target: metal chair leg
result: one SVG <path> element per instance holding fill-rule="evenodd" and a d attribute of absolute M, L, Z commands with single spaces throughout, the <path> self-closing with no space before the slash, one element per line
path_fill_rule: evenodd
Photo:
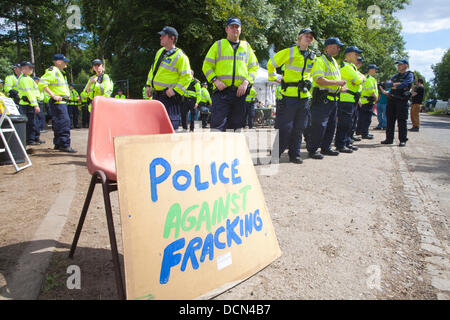
<path fill-rule="evenodd" d="M 124 284 L 122 274 L 122 270 L 119 258 L 113 218 L 110 198 L 109 193 L 117 189 L 112 189 L 111 185 L 103 172 L 99 172 L 102 182 L 103 191 L 105 208 L 109 234 L 112 256 L 113 263 L 114 265 L 116 282 L 119 299 L 125 300 L 126 296 Z"/>
<path fill-rule="evenodd" d="M 82 229 L 84 222 L 92 197 L 95 187 L 96 183 L 98 183 L 98 176 L 95 172 L 92 176 L 90 185 L 86 197 L 82 211 L 74 238 L 72 244 L 69 256 L 71 258 L 73 258 Z"/>

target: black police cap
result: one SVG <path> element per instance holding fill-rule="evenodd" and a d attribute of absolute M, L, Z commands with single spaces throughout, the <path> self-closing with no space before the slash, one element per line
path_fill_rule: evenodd
<path fill-rule="evenodd" d="M 34 68 L 34 66 L 31 62 L 27 61 L 23 61 L 20 63 L 20 67 L 28 66 Z"/>
<path fill-rule="evenodd" d="M 92 66 L 97 65 L 101 65 L 103 64 L 102 60 L 98 59 L 94 59 L 92 62 Z"/>

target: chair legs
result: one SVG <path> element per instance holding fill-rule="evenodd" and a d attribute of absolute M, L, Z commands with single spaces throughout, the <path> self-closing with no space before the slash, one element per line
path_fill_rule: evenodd
<path fill-rule="evenodd" d="M 126 296 L 119 257 L 116 238 L 110 198 L 109 194 L 112 192 L 117 190 L 117 186 L 116 182 L 108 180 L 103 171 L 96 171 L 92 176 L 91 182 L 86 197 L 82 211 L 72 244 L 69 257 L 73 258 L 82 229 L 96 184 L 101 183 L 102 185 L 104 202 L 111 248 L 113 264 L 114 266 L 117 289 L 119 299 L 126 299 Z"/>

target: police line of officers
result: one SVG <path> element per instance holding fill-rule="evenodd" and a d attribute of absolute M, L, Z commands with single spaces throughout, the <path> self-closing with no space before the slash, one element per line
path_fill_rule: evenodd
<path fill-rule="evenodd" d="M 352 142 L 360 139 L 353 135 L 358 134 L 364 139 L 372 139 L 369 130 L 374 105 L 378 99 L 378 84 L 374 77 L 379 67 L 371 63 L 365 76 L 358 70 L 362 65 L 361 50 L 354 46 L 347 46 L 343 63 L 339 66 L 334 58 L 344 45 L 337 37 L 328 38 L 324 44 L 324 53 L 318 57 L 309 47 L 316 37 L 310 28 L 306 28 L 299 32 L 296 44 L 275 54 L 268 63 L 269 80 L 280 82 L 276 115 L 276 127 L 279 131 L 279 157 L 287 148 L 290 162 L 301 163 L 300 148 L 303 134 L 306 139 L 306 147 L 311 158 L 323 159 L 324 155 L 336 156 L 340 153 L 351 153 L 358 149 Z M 252 85 L 256 77 L 259 64 L 249 43 L 239 39 L 242 30 L 240 18 L 229 18 L 226 24 L 225 30 L 227 37 L 215 42 L 210 48 L 203 62 L 202 70 L 207 80 L 214 87 L 211 99 L 211 129 L 223 131 L 240 129 L 244 127 L 247 113 L 246 100 L 251 95 Z M 157 53 L 147 79 L 146 92 L 164 104 L 175 130 L 183 119 L 180 110 L 183 98 L 188 88 L 192 88 L 193 79 L 188 57 L 183 51 L 175 46 L 178 39 L 178 33 L 173 27 L 164 27 L 159 34 L 162 48 Z M 407 60 L 397 61 L 399 72 L 389 82 L 392 88 L 387 109 L 387 121 L 386 138 L 382 144 L 393 144 L 395 122 L 398 121 L 400 146 L 405 146 L 407 140 L 405 127 L 408 111 L 408 93 L 411 88 L 414 78 L 408 68 Z M 336 150 L 331 146 L 334 138 Z"/>
<path fill-rule="evenodd" d="M 268 63 L 269 80 L 280 82 L 277 94 L 276 127 L 279 131 L 279 157 L 287 148 L 290 162 L 301 163 L 300 146 L 304 134 L 308 152 L 311 158 L 323 159 L 324 155 L 337 156 L 340 152 L 351 153 L 358 149 L 352 142 L 359 139 L 354 136 L 355 132 L 365 139 L 374 138 L 368 133 L 374 104 L 378 101 L 378 84 L 374 77 L 378 67 L 372 64 L 368 66 L 368 72 L 364 76 L 358 69 L 362 66 L 361 50 L 354 46 L 347 46 L 343 63 L 339 66 L 334 58 L 341 50 L 343 43 L 336 37 L 327 38 L 323 55 L 316 55 L 309 47 L 315 38 L 313 31 L 307 27 L 299 32 L 296 44 L 275 54 Z M 201 88 L 191 69 L 189 59 L 181 49 L 176 47 L 178 33 L 175 28 L 166 26 L 159 33 L 161 47 L 156 54 L 143 89 L 143 97 L 155 99 L 163 103 L 175 130 L 181 125 L 187 130 L 187 114 L 191 113 L 190 131 L 194 129 L 193 125 L 195 110 L 201 108 L 203 128 L 209 120 L 211 129 L 220 131 L 235 130 L 245 127 L 249 102 L 257 95 L 252 86 L 257 74 L 259 65 L 255 54 L 249 43 L 240 39 L 242 29 L 240 18 L 229 18 L 226 23 L 225 31 L 228 37 L 217 41 L 211 46 L 203 62 L 202 70 L 208 82 L 212 84 L 213 92 L 210 98 L 206 83 Z M 50 108 L 53 119 L 55 136 L 54 141 L 55 149 L 68 152 L 77 152 L 70 147 L 70 119 L 67 109 L 66 100 L 70 100 L 71 94 L 64 71 L 68 61 L 63 55 L 54 55 L 54 66 L 49 68 L 36 86 L 29 76 L 32 72 L 32 65 L 26 62 L 22 67 L 22 74 L 19 79 L 20 105 L 25 107 L 24 113 L 32 119 L 39 110 L 36 97 L 40 88 L 50 97 Z M 406 121 L 408 113 L 408 98 L 404 96 L 411 88 L 414 78 L 407 69 L 407 60 L 397 62 L 399 72 L 390 81 L 392 88 L 386 113 L 387 119 L 386 139 L 383 144 L 393 144 L 395 122 L 398 121 L 400 146 L 406 145 Z M 92 64 L 96 75 L 90 79 L 83 92 L 92 98 L 97 95 L 111 96 L 113 88 L 112 80 L 104 73 L 103 61 L 95 59 Z M 39 136 L 32 132 L 29 140 L 39 143 Z M 331 148 L 334 137 L 336 150 Z M 30 101 L 23 100 L 26 95 Z"/>

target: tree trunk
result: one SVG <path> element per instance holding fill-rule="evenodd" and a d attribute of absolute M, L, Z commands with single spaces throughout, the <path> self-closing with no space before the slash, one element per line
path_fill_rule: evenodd
<path fill-rule="evenodd" d="M 28 43 L 30 54 L 30 59 L 32 64 L 34 65 L 35 63 L 34 51 L 33 46 L 33 41 L 31 35 L 30 29 L 28 23 L 26 26 L 27 35 L 28 39 Z M 35 77 L 35 69 L 33 69 L 33 74 Z"/>
<path fill-rule="evenodd" d="M 17 54 L 17 58 L 18 60 L 16 62 L 20 60 L 21 60 L 21 48 L 20 44 L 19 27 L 17 8 L 15 11 L 15 24 L 16 36 Z"/>

